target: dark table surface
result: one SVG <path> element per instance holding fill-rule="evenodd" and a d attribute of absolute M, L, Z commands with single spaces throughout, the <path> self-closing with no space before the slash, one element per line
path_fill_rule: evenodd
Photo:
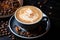
<path fill-rule="evenodd" d="M 50 27 L 50 30 L 48 31 L 48 33 L 46 33 L 45 35 L 39 38 L 33 39 L 33 40 L 52 40 L 53 39 L 54 40 L 54 39 L 57 39 L 58 40 L 59 37 L 59 28 L 60 28 L 60 26 L 59 26 L 60 22 L 59 21 L 60 21 L 59 12 L 60 10 L 59 9 L 60 8 L 60 2 L 58 0 L 48 0 L 48 2 L 45 4 L 43 4 L 41 8 L 39 4 L 37 4 L 38 1 L 35 0 L 31 0 L 31 1 L 27 2 L 27 0 L 24 1 L 24 5 L 23 6 L 25 5 L 33 5 L 36 6 L 41 9 L 49 18 L 50 19 L 51 27 Z M 2 35 L 2 36 L 0 36 L 0 40 L 20 40 L 21 39 L 21 40 L 27 40 L 27 39 L 22 39 L 22 38 L 19 38 L 12 34 L 8 29 L 8 27 L 6 27 L 8 31 L 7 33 L 10 32 L 10 34 L 7 35 Z M 4 23 L 5 21 L 9 21 L 10 16 L 9 18 L 0 19 L 0 24 L 2 20 Z M 10 35 L 11 37 L 9 37 Z M 0 33 L 1 34 L 1 32 Z M 1 30 L 0 30 L 1 31 Z"/>

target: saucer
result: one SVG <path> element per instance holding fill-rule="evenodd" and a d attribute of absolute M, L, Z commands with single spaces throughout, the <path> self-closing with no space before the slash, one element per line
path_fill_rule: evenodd
<path fill-rule="evenodd" d="M 37 38 L 40 37 L 46 34 L 50 28 L 50 21 L 47 15 L 43 13 L 43 18 L 42 18 L 42 22 L 40 23 L 40 25 L 38 25 L 39 27 L 38 30 L 32 33 L 35 33 L 35 34 L 33 34 L 35 36 L 27 37 L 28 36 L 21 35 L 17 33 L 16 29 L 15 29 L 16 26 L 20 26 L 16 23 L 15 17 L 13 16 L 10 18 L 10 20 L 9 20 L 9 25 L 8 26 L 10 30 L 15 35 L 22 38 L 26 38 L 26 39 L 33 39 L 33 38 Z M 20 27 L 19 28 L 21 28 L 22 32 L 24 31 L 28 32 L 22 28 Z M 41 29 L 42 28 L 42 29 Z M 41 30 L 41 31 L 40 30 Z M 36 34 L 36 35 L 35 35 Z"/>

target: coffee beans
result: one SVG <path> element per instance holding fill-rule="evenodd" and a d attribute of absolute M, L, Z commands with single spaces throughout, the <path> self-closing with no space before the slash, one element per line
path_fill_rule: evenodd
<path fill-rule="evenodd" d="M 8 15 L 13 14 L 13 11 L 14 13 L 19 6 L 20 8 L 20 5 L 18 1 L 14 0 L 2 0 L 4 1 L 0 1 L 0 16 Z"/>
<path fill-rule="evenodd" d="M 18 31 L 21 29 L 19 27 L 15 27 L 15 30 Z"/>
<path fill-rule="evenodd" d="M 11 36 L 12 35 L 7 36 L 10 38 Z"/>
<path fill-rule="evenodd" d="M 27 37 L 30 37 L 37 36 L 32 33 L 27 31 L 23 31 L 20 27 L 15 25 L 15 29 L 16 31 L 19 35 Z"/>
<path fill-rule="evenodd" d="M 7 36 L 13 40 L 15 40 L 15 36 L 9 31 L 8 26 L 8 21 L 2 21 L 4 20 L 0 21 L 0 37 L 5 36 Z"/>

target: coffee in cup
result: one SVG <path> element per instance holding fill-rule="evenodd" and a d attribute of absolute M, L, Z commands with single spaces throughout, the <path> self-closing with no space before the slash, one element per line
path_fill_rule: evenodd
<path fill-rule="evenodd" d="M 42 19 L 43 14 L 41 10 L 38 8 L 34 6 L 22 6 L 24 7 L 20 7 L 20 8 L 16 10 L 15 15 L 16 20 L 21 23 L 24 24 L 28 24 L 26 25 L 30 24 L 34 24 L 38 22 Z"/>

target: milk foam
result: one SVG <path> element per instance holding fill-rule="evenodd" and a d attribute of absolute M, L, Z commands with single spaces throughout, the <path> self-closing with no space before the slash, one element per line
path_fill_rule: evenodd
<path fill-rule="evenodd" d="M 28 8 L 20 15 L 19 16 L 20 18 L 26 21 L 28 21 L 32 22 L 37 19 L 39 15 L 38 14 L 33 12 L 30 8 Z M 32 16 L 31 17 L 31 15 L 32 15 Z"/>
<path fill-rule="evenodd" d="M 42 16 L 42 12 L 39 8 L 32 6 L 23 6 L 25 7 L 20 7 L 20 8 L 16 10 L 15 15 L 15 17 L 17 21 L 22 23 L 25 24 L 34 24 L 40 21 L 41 20 L 43 15 Z"/>

